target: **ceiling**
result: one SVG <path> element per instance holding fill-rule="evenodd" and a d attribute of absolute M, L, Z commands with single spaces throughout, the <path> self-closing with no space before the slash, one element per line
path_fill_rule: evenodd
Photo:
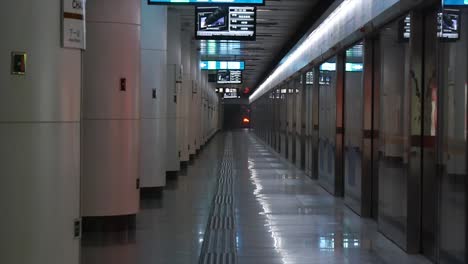
<path fill-rule="evenodd" d="M 255 88 L 270 72 L 287 52 L 313 24 L 333 1 L 321 0 L 266 0 L 265 6 L 259 6 L 257 10 L 257 36 L 256 41 L 208 40 L 198 40 L 199 49 L 201 54 L 202 60 L 240 60 L 246 62 L 246 68 L 243 74 L 243 82 L 242 87 L 246 87 Z M 195 28 L 194 21 L 194 6 L 179 6 L 175 7 L 181 14 L 183 27 L 192 29 L 193 32 Z M 196 34 L 192 32 L 193 36 Z"/>

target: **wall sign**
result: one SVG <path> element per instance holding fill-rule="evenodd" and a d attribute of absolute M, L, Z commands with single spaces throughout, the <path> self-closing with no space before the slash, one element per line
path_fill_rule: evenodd
<path fill-rule="evenodd" d="M 85 6 L 86 0 L 62 0 L 63 14 L 62 29 L 63 27 L 62 38 L 62 44 L 64 48 L 82 49 L 83 51 L 86 47 L 86 38 L 85 15 Z"/>

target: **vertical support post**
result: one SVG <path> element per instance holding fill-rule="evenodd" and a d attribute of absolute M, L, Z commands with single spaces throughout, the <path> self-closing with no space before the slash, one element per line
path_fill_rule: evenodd
<path fill-rule="evenodd" d="M 314 81 L 312 89 L 312 147 L 312 179 L 318 179 L 318 153 L 319 131 L 320 122 L 319 119 L 319 110 L 320 102 L 319 97 L 320 81 L 319 83 L 320 75 L 320 71 L 319 67 L 315 67 L 313 73 L 313 79 Z"/>
<path fill-rule="evenodd" d="M 422 89 L 422 143 L 421 148 L 422 162 L 422 166 L 420 170 L 421 180 L 421 236 L 420 241 L 423 254 L 431 260 L 435 260 L 436 225 L 437 213 L 438 190 L 436 181 L 437 177 L 437 165 L 436 132 L 437 119 L 433 113 L 438 113 L 437 91 L 438 93 L 437 62 L 436 47 L 438 42 L 437 33 L 438 29 L 437 16 L 437 10 L 435 9 L 428 9 L 424 14 L 424 43 Z"/>
<path fill-rule="evenodd" d="M 362 165 L 361 196 L 361 217 L 370 217 L 372 209 L 372 179 L 373 175 L 372 168 L 372 159 L 373 123 L 373 93 L 374 77 L 373 73 L 374 65 L 374 47 L 372 39 L 365 39 L 364 44 L 364 61 L 363 84 L 363 122 Z"/>
<path fill-rule="evenodd" d="M 344 103 L 345 105 L 344 96 L 344 89 L 345 67 L 345 58 L 344 54 L 338 54 L 337 59 L 337 64 L 336 71 L 337 76 L 336 91 L 336 125 L 335 158 L 335 191 L 334 195 L 339 197 L 343 197 L 344 193 L 344 172 L 343 167 L 344 159 L 343 161 L 344 139 Z"/>
<path fill-rule="evenodd" d="M 410 125 L 409 129 L 410 135 L 410 151 L 408 159 L 409 169 L 407 183 L 407 226 L 406 230 L 407 234 L 407 253 L 420 253 L 421 227 L 421 169 L 422 161 L 421 157 L 422 133 L 422 125 L 423 73 L 424 57 L 423 59 L 424 41 L 424 17 L 421 11 L 413 11 L 411 14 L 411 38 L 409 46 L 410 52 L 410 71 L 409 88 L 410 98 Z"/>

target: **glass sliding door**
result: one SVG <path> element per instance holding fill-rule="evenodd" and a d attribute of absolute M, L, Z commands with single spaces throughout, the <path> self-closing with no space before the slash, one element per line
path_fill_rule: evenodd
<path fill-rule="evenodd" d="M 312 97 L 312 90 L 314 82 L 314 71 L 308 71 L 304 76 L 305 87 L 304 93 L 306 98 L 305 103 L 306 114 L 305 119 L 306 129 L 306 158 L 305 156 L 306 170 L 305 168 L 307 174 L 312 177 L 316 177 L 316 175 L 312 175 L 313 159 L 312 135 L 313 127 L 312 104 L 313 106 Z"/>
<path fill-rule="evenodd" d="M 467 263 L 466 254 L 466 209 L 467 159 L 466 155 L 467 145 L 467 63 L 468 31 L 468 10 L 445 9 L 444 18 L 450 18 L 449 14 L 459 14 L 458 27 L 460 31 L 459 39 L 449 40 L 440 39 L 439 44 L 438 64 L 439 86 L 439 110 L 432 113 L 436 117 L 433 126 L 435 131 L 437 123 L 440 127 L 439 160 L 442 169 L 439 178 L 439 247 L 440 263 Z M 437 100 L 437 93 L 431 94 L 433 100 Z"/>
<path fill-rule="evenodd" d="M 410 67 L 409 45 L 407 41 L 402 41 L 399 32 L 400 21 L 384 27 L 380 35 L 380 65 L 381 71 L 380 82 L 380 133 L 378 171 L 379 177 L 379 200 L 378 223 L 380 231 L 401 247 L 406 249 L 407 242 L 406 238 L 407 224 L 407 181 L 409 165 L 410 135 L 410 103 L 411 93 L 408 87 Z"/>
<path fill-rule="evenodd" d="M 337 76 L 336 72 L 337 66 L 337 59 L 335 57 L 320 65 L 319 84 L 319 125 L 318 162 L 318 175 L 319 183 L 328 191 L 333 194 L 335 194 L 335 166 L 336 132 L 336 92 Z"/>
<path fill-rule="evenodd" d="M 346 63 L 344 91 L 345 103 L 344 125 L 345 129 L 344 138 L 344 186 L 345 190 L 344 194 L 345 202 L 349 207 L 357 213 L 361 215 L 361 196 L 362 174 L 363 137 L 363 115 L 364 95 L 363 80 L 364 58 L 364 52 L 363 43 L 361 42 L 346 51 Z"/>
<path fill-rule="evenodd" d="M 303 75 L 299 75 L 299 76 L 295 78 L 295 84 L 296 88 L 295 93 L 295 129 L 296 135 L 295 146 L 295 163 L 297 167 L 303 170 L 305 169 L 305 139 L 304 135 L 305 131 L 305 123 L 304 125 L 305 111 L 304 107 L 305 97 L 304 88 L 302 79 Z"/>
<path fill-rule="evenodd" d="M 286 102 L 287 96 L 287 90 L 285 86 L 283 85 L 280 90 L 280 98 L 279 102 L 280 106 L 279 108 L 280 112 L 280 153 L 281 153 L 283 157 L 287 158 L 288 145 L 287 144 L 288 140 L 287 139 L 287 100 Z"/>
<path fill-rule="evenodd" d="M 296 89 L 295 82 L 296 81 L 292 80 L 287 83 L 288 94 L 287 95 L 287 120 L 288 132 L 287 130 L 288 138 L 288 153 L 287 157 L 290 162 L 294 164 L 295 162 L 295 137 L 296 139 L 295 130 L 296 125 L 295 121 L 295 113 Z"/>

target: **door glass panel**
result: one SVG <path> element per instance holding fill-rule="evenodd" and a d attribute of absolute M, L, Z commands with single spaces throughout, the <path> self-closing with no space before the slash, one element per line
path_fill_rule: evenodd
<path fill-rule="evenodd" d="M 312 107 L 313 103 L 312 98 L 312 90 L 314 82 L 313 75 L 314 77 L 314 71 L 309 71 L 304 75 L 305 82 L 306 110 L 306 170 L 311 176 L 312 172 L 312 163 L 313 159 L 312 152 L 312 137 L 311 139 L 313 127 L 312 118 L 313 120 L 312 111 Z"/>
<path fill-rule="evenodd" d="M 466 164 L 467 93 L 467 56 L 468 34 L 468 10 L 464 9 L 461 11 L 460 27 L 460 39 L 451 41 L 439 41 L 439 59 L 440 105 L 441 147 L 440 160 L 442 164 L 442 174 L 440 178 L 440 202 L 439 206 L 440 224 L 439 236 L 440 240 L 440 263 L 466 263 L 465 251 L 466 243 Z"/>
<path fill-rule="evenodd" d="M 329 192 L 334 193 L 335 179 L 335 166 L 336 116 L 336 57 L 335 57 L 320 65 L 319 86 L 319 125 L 319 180 L 323 187 L 327 189 Z"/>
<path fill-rule="evenodd" d="M 345 146 L 344 151 L 345 203 L 355 211 L 360 214 L 361 210 L 361 205 L 362 153 L 363 131 L 363 43 L 361 42 L 346 51 L 345 91 L 345 115 L 344 122 L 345 130 L 344 141 Z"/>
<path fill-rule="evenodd" d="M 294 135 L 295 127 L 295 87 L 294 80 L 292 80 L 287 84 L 288 90 L 287 100 L 288 124 L 288 150 L 287 157 L 291 163 L 295 163 L 294 157 L 295 159 L 295 133 Z"/>
<path fill-rule="evenodd" d="M 381 124 L 378 167 L 379 179 L 379 208 L 378 219 L 379 229 L 388 237 L 401 247 L 406 249 L 407 207 L 407 186 L 409 147 L 409 119 L 411 112 L 409 100 L 410 96 L 407 86 L 409 82 L 409 62 L 408 41 L 402 41 L 399 35 L 399 22 L 386 26 L 381 32 L 381 44 L 380 55 L 381 67 L 380 120 Z"/>
<path fill-rule="evenodd" d="M 303 110 L 304 112 L 303 105 L 304 93 L 302 79 L 302 75 L 299 75 L 295 80 L 295 85 L 296 89 L 295 92 L 296 96 L 295 100 L 296 126 L 296 141 L 295 146 L 296 150 L 295 161 L 296 166 L 301 169 L 305 169 L 304 159 L 305 151 L 305 143 L 303 134 Z"/>

